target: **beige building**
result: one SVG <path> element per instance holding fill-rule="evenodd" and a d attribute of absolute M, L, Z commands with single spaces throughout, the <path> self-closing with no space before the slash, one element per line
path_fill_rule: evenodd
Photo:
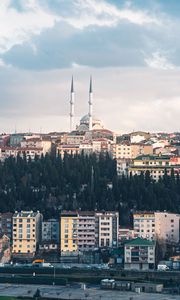
<path fill-rule="evenodd" d="M 135 158 L 132 163 L 129 167 L 128 170 L 129 174 L 136 175 L 134 174 L 140 175 L 141 173 L 145 173 L 148 171 L 153 179 L 157 181 L 161 177 L 165 174 L 166 171 L 169 176 L 171 174 L 171 170 L 174 169 L 175 174 L 180 172 L 180 161 L 179 157 L 174 157 L 163 155 L 158 156 L 148 155 L 143 155 Z"/>
<path fill-rule="evenodd" d="M 153 154 L 153 149 L 152 145 L 140 143 L 132 144 L 125 142 L 127 143 L 116 144 L 112 145 L 111 150 L 112 157 L 118 160 L 119 159 L 133 159 L 140 155 L 145 155 L 149 154 L 149 155 Z"/>
<path fill-rule="evenodd" d="M 180 215 L 178 214 L 166 212 L 138 212 L 133 214 L 134 234 L 135 237 L 138 237 L 150 240 L 162 240 L 169 243 L 178 243 L 179 241 L 180 225 L 179 227 L 180 219 Z"/>
<path fill-rule="evenodd" d="M 80 145 L 74 145 L 76 144 L 72 145 L 68 144 L 65 144 L 57 146 L 56 151 L 56 155 L 59 155 L 57 154 L 61 155 L 62 159 L 63 158 L 65 153 L 71 155 L 75 155 L 80 153 Z"/>
<path fill-rule="evenodd" d="M 32 254 L 34 255 L 36 251 L 40 241 L 41 235 L 41 231 L 42 215 L 37 211 L 38 212 L 28 211 L 23 211 L 19 212 L 15 212 L 13 216 L 13 245 L 12 250 L 13 254 Z"/>
<path fill-rule="evenodd" d="M 50 139 L 41 138 L 35 137 L 37 138 L 30 138 L 26 139 L 21 142 L 21 147 L 24 148 L 33 148 L 37 149 L 41 148 L 42 150 L 43 155 L 45 155 L 47 153 L 51 153 L 51 147 L 52 143 Z"/>
<path fill-rule="evenodd" d="M 23 157 L 25 155 L 27 159 L 29 159 L 34 160 L 36 156 L 39 157 L 43 154 L 43 148 L 36 148 L 28 147 L 30 148 L 14 147 L 1 147 L 0 150 L 0 160 L 4 161 L 7 158 L 12 156 L 13 157 L 17 157 L 19 155 L 21 157 Z"/>
<path fill-rule="evenodd" d="M 133 214 L 133 221 L 134 233 L 134 237 L 138 237 L 150 240 L 154 240 L 155 238 L 155 216 L 154 212 L 138 212 Z"/>
<path fill-rule="evenodd" d="M 155 229 L 156 235 L 159 240 L 163 240 L 170 243 L 177 243 L 179 242 L 180 226 L 180 216 L 179 214 L 164 212 L 155 212 Z"/>

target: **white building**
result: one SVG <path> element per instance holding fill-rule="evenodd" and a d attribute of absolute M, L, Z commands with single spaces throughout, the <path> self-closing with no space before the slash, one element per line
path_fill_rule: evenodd
<path fill-rule="evenodd" d="M 153 269 L 155 265 L 155 243 L 156 242 L 147 240 L 140 238 L 136 238 L 136 239 L 129 241 L 124 244 L 124 268 L 129 270 L 133 269 L 140 270 L 146 270 Z"/>
<path fill-rule="evenodd" d="M 117 212 L 97 212 L 95 213 L 96 219 L 96 228 L 97 246 L 100 247 L 117 247 L 118 243 L 118 238 L 119 218 L 119 213 Z"/>
<path fill-rule="evenodd" d="M 162 240 L 169 243 L 177 243 L 179 242 L 179 238 L 180 226 L 179 227 L 180 219 L 180 215 L 178 214 L 166 212 L 139 212 L 133 214 L 133 218 L 134 228 L 135 237 L 138 237 L 150 240 Z"/>

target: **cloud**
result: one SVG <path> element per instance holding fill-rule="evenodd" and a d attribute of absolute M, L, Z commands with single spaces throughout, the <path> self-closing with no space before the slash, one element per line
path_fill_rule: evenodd
<path fill-rule="evenodd" d="M 38 35 L 45 29 L 54 27 L 55 22 L 59 19 L 57 15 L 51 13 L 47 13 L 38 3 L 38 1 L 34 0 L 27 0 L 23 2 L 22 6 L 23 10 L 20 11 L 11 6 L 11 0 L 1 0 L 0 3 L 0 54 L 4 53 L 11 49 L 15 45 L 21 45 L 25 42 L 29 41 L 33 35 Z"/>
<path fill-rule="evenodd" d="M 154 69 L 169 70 L 171 70 L 175 68 L 175 66 L 171 63 L 168 61 L 168 59 L 165 54 L 163 54 L 159 51 L 155 51 L 157 52 L 152 53 L 151 57 L 149 57 L 145 58 L 145 61 L 147 65 L 148 66 Z"/>
<path fill-rule="evenodd" d="M 160 20 L 144 11 L 132 9 L 128 7 L 122 9 L 118 9 L 117 6 L 111 4 L 105 1 L 101 0 L 98 1 L 94 0 L 75 0 L 75 6 L 79 13 L 74 17 L 64 18 L 64 21 L 68 22 L 68 23 L 76 28 L 82 29 L 91 26 L 117 26 L 118 22 L 126 21 L 138 25 L 154 24 L 159 25 L 161 24 Z"/>

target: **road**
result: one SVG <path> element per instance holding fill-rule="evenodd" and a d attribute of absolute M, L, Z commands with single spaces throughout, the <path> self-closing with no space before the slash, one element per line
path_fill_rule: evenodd
<path fill-rule="evenodd" d="M 77 286 L 48 286 L 41 285 L 43 286 L 38 286 L 42 297 L 56 298 L 60 300 L 60 299 L 83 300 L 85 299 L 90 300 L 117 300 L 121 299 L 122 300 L 157 300 L 180 300 L 179 296 L 172 295 L 156 294 L 148 294 L 144 293 L 138 294 L 131 292 L 110 291 L 102 290 L 96 287 L 90 287 L 85 290 Z M 37 285 L 20 285 L 0 284 L 0 296 L 24 296 L 32 297 L 37 289 Z"/>

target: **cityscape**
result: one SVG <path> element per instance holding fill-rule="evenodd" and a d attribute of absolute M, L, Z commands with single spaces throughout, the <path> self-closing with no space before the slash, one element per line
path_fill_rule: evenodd
<path fill-rule="evenodd" d="M 180 28 L 179 17 L 180 2 L 176 0 L 169 1 L 157 0 L 144 2 L 140 0 L 129 1 L 107 0 L 0 0 L 0 89 L 1 93 L 0 136 L 0 300 L 34 299 L 41 300 L 66 299 L 79 300 L 123 299 L 134 300 L 146 299 L 179 300 L 180 290 L 180 131 L 179 124 L 180 70 L 178 33 Z"/>

